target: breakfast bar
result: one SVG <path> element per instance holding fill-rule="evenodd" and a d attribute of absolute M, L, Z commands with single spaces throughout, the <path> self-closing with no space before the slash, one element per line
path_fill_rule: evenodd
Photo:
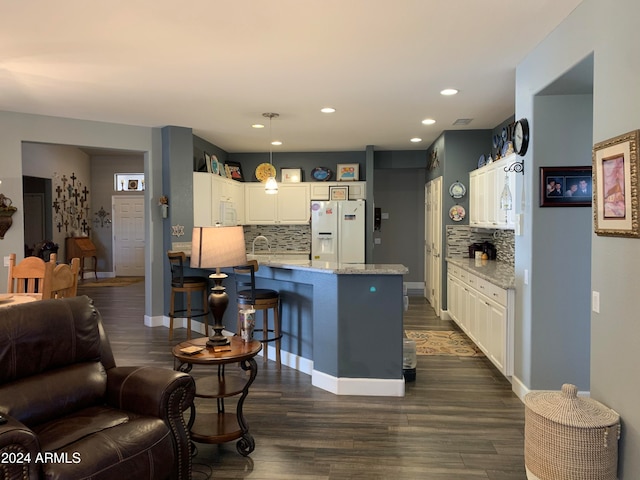
<path fill-rule="evenodd" d="M 409 271 L 405 266 L 393 264 L 345 264 L 264 256 L 256 258 L 260 265 L 256 275 L 257 287 L 277 290 L 281 296 L 282 359 L 284 364 L 311 375 L 313 385 L 336 394 L 355 395 L 404 396 L 404 382 L 402 374 L 403 322 L 403 275 Z M 236 309 L 228 308 L 223 321 L 229 330 L 234 330 Z M 225 283 L 230 298 L 229 305 L 235 305 L 235 287 L 231 277 Z"/>

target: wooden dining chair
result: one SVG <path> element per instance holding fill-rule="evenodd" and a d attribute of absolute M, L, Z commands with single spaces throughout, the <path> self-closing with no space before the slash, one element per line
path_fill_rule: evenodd
<path fill-rule="evenodd" d="M 80 258 L 77 257 L 72 259 L 70 264 L 62 264 L 56 265 L 50 262 L 46 265 L 46 272 L 43 291 L 43 299 L 59 299 L 77 296 L 77 291 L 80 268 Z"/>
<path fill-rule="evenodd" d="M 33 256 L 27 257 L 18 264 L 16 264 L 16 254 L 12 252 L 9 256 L 8 285 L 7 288 L 7 293 L 43 293 L 45 282 L 45 277 L 47 270 L 47 264 L 52 269 L 51 265 L 55 265 L 55 256 L 52 255 L 53 259 L 47 262 L 40 258 Z"/>

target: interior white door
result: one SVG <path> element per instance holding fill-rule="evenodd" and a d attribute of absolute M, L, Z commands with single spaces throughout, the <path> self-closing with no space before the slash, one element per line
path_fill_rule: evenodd
<path fill-rule="evenodd" d="M 432 223 L 431 222 L 432 236 L 431 257 L 432 263 L 431 268 L 432 282 L 432 299 L 431 304 L 434 309 L 437 316 L 440 316 L 441 311 L 442 279 L 442 191 L 443 177 L 441 176 L 432 181 L 433 184 L 431 189 L 432 205 L 431 211 Z"/>
<path fill-rule="evenodd" d="M 432 236 L 431 219 L 432 215 L 431 206 L 432 208 L 431 197 L 432 183 L 428 182 L 425 186 L 425 202 L 424 241 L 424 297 L 432 304 L 432 296 L 431 265 L 432 267 L 431 254 Z"/>
<path fill-rule="evenodd" d="M 441 199 L 442 191 L 442 176 L 427 183 L 425 187 L 425 286 L 424 295 L 434 309 L 438 317 L 441 312 L 441 303 L 442 281 L 441 277 L 442 269 L 442 258 L 441 254 L 442 246 L 442 203 Z"/>
<path fill-rule="evenodd" d="M 112 203 L 113 248 L 114 270 L 116 276 L 144 276 L 144 240 L 145 236 L 144 223 L 144 197 L 140 195 L 112 196 Z"/>

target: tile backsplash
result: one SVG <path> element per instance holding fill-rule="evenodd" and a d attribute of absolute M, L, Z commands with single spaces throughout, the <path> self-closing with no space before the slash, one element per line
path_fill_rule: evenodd
<path fill-rule="evenodd" d="M 468 257 L 468 248 L 471 243 L 478 243 L 491 242 L 496 247 L 497 255 L 497 260 L 513 264 L 515 263 L 515 239 L 513 230 L 499 230 L 483 229 L 467 226 L 448 225 L 446 228 L 446 255 L 452 257 Z"/>
<path fill-rule="evenodd" d="M 311 245 L 311 238 L 310 225 L 305 224 L 301 225 L 244 225 L 245 244 L 247 248 L 247 252 L 251 252 L 253 240 L 260 235 L 267 237 L 271 251 L 272 252 L 306 253 L 310 253 Z M 262 241 L 258 241 L 255 246 L 255 253 L 268 251 L 266 243 Z"/>

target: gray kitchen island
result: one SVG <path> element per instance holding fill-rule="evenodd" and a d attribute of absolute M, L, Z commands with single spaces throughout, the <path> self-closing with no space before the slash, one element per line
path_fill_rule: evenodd
<path fill-rule="evenodd" d="M 282 363 L 310 375 L 313 385 L 338 395 L 404 396 L 404 381 L 402 373 L 403 349 L 403 276 L 409 271 L 405 266 L 393 264 L 341 264 L 328 262 L 259 258 L 260 267 L 256 275 L 256 287 L 277 290 L 281 295 Z M 235 331 L 237 309 L 233 273 L 224 282 L 230 298 L 224 321 L 228 330 Z"/>

